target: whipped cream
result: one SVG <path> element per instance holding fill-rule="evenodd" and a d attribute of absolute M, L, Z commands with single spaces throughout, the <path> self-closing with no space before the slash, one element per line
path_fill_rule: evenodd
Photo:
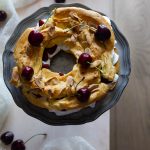
<path fill-rule="evenodd" d="M 105 16 L 103 16 L 106 21 L 111 25 L 111 21 L 110 21 L 109 17 Z"/>
<path fill-rule="evenodd" d="M 70 114 L 77 112 L 81 110 L 81 108 L 77 108 L 79 109 L 74 109 L 65 111 L 51 110 L 48 112 L 53 112 L 58 116 L 62 116 Z M 95 106 L 95 102 L 91 104 L 87 107 L 89 107 L 94 108 Z"/>
<path fill-rule="evenodd" d="M 64 51 L 68 51 L 69 49 L 69 47 L 63 44 L 59 44 L 61 45 L 57 45 L 57 47 L 54 53 L 52 54 L 48 54 L 49 59 L 47 61 L 43 61 L 43 63 L 50 64 L 51 59 L 62 50 Z"/>
<path fill-rule="evenodd" d="M 119 75 L 117 74 L 115 74 L 113 82 L 117 82 L 119 78 Z"/>
<path fill-rule="evenodd" d="M 61 47 L 63 46 L 57 45 L 56 51 L 52 54 L 50 55 L 49 53 L 48 55 L 50 59 L 60 52 L 62 49 Z M 64 47 L 65 47 L 65 46 L 64 45 Z"/>
<path fill-rule="evenodd" d="M 68 51 L 70 48 L 67 46 L 63 44 L 59 44 L 61 45 L 58 45 L 59 49 L 64 51 Z"/>
<path fill-rule="evenodd" d="M 119 59 L 119 56 L 114 50 L 113 48 L 112 53 L 112 62 L 114 66 L 118 61 Z"/>
<path fill-rule="evenodd" d="M 55 110 L 51 110 L 48 112 L 53 112 L 58 116 L 62 116 L 70 114 L 76 112 L 80 111 L 82 109 L 78 108 L 80 109 L 75 109 L 63 111 Z"/>
<path fill-rule="evenodd" d="M 114 65 L 118 62 L 119 58 L 119 56 L 114 50 L 113 48 L 112 53 L 112 57 L 111 55 L 113 65 Z M 115 74 L 113 82 L 117 82 L 119 78 L 119 75 L 117 74 Z"/>

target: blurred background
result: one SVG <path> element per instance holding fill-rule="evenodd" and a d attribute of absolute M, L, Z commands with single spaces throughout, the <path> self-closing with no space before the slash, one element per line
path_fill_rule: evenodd
<path fill-rule="evenodd" d="M 93 122 L 85 125 L 79 126 L 54 127 L 46 125 L 35 119 L 28 116 L 20 109 L 15 105 L 3 82 L 2 71 L 0 73 L 1 88 L 5 91 L 1 92 L 0 98 L 5 99 L 6 105 L 1 99 L 0 106 L 1 131 L 12 130 L 16 133 L 16 136 L 26 139 L 31 135 L 40 131 L 49 133 L 48 140 L 55 139 L 59 137 L 79 135 L 83 137 L 97 150 L 150 150 L 150 91 L 149 87 L 150 81 L 150 30 L 150 8 L 149 10 L 150 0 L 128 0 L 124 1 L 116 0 L 66 0 L 65 3 L 81 3 L 93 9 L 104 13 L 114 20 L 122 33 L 124 34 L 128 41 L 130 46 L 132 69 L 129 82 L 117 105 L 109 111 Z M 0 52 L 1 56 L 6 42 L 20 20 L 30 15 L 41 7 L 48 6 L 56 2 L 53 0 L 0 0 L 0 10 L 5 10 L 8 14 L 7 20 L 3 23 L 0 22 Z M 40 147 L 44 142 L 38 139 L 28 144 L 28 149 L 36 150 L 41 149 Z M 2 61 L 0 64 L 2 69 Z M 5 108 L 9 110 L 7 112 Z"/>

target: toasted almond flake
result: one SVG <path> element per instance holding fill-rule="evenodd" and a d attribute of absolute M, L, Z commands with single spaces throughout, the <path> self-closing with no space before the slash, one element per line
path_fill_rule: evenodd
<path fill-rule="evenodd" d="M 93 93 L 97 91 L 99 91 L 99 88 L 94 88 L 96 89 L 92 90 L 92 94 Z"/>
<path fill-rule="evenodd" d="M 53 36 L 55 31 L 55 26 L 51 26 L 51 28 L 50 26 L 48 32 L 49 36 Z"/>
<path fill-rule="evenodd" d="M 44 84 L 45 83 L 41 82 L 41 78 L 34 78 L 36 84 L 39 88 L 43 89 L 44 88 Z"/>
<path fill-rule="evenodd" d="M 84 30 L 84 33 L 87 41 L 90 46 L 92 43 L 92 38 L 88 30 Z"/>
<path fill-rule="evenodd" d="M 55 77 L 54 77 L 50 78 L 50 79 L 46 81 L 45 85 L 57 85 L 59 82 L 57 78 Z"/>
<path fill-rule="evenodd" d="M 18 67 L 14 67 L 12 73 L 12 78 L 14 81 L 18 81 L 19 80 Z"/>
<path fill-rule="evenodd" d="M 91 53 L 91 49 L 89 48 L 85 48 L 85 53 L 91 54 L 89 53 Z"/>
<path fill-rule="evenodd" d="M 98 85 L 100 84 L 92 84 L 87 88 L 92 91 L 100 86 Z"/>
<path fill-rule="evenodd" d="M 79 57 L 82 53 L 82 51 L 78 50 L 76 52 L 75 50 L 75 55 Z"/>
<path fill-rule="evenodd" d="M 12 77 L 10 82 L 16 86 L 18 87 L 22 85 L 21 84 L 18 71 L 18 67 L 14 67 L 12 71 Z"/>
<path fill-rule="evenodd" d="M 93 63 L 91 63 L 90 67 L 93 68 L 98 66 L 102 64 L 100 63 L 103 61 L 99 60 L 94 61 Z"/>
<path fill-rule="evenodd" d="M 72 76 L 68 76 L 66 81 L 66 85 L 69 86 L 73 86 L 74 84 L 74 80 Z"/>
<path fill-rule="evenodd" d="M 29 57 L 30 56 L 32 52 L 31 45 L 29 43 L 25 46 L 26 52 L 26 53 Z"/>
<path fill-rule="evenodd" d="M 70 12 L 69 15 L 70 15 L 72 19 L 75 19 L 80 22 L 83 20 L 77 15 L 78 14 L 74 12 Z"/>
<path fill-rule="evenodd" d="M 69 21 L 73 19 L 70 17 L 68 17 L 66 18 L 61 19 L 59 18 L 60 19 L 54 18 L 54 22 L 57 24 L 62 23 L 66 23 L 71 22 Z"/>
<path fill-rule="evenodd" d="M 93 27 L 90 27 L 89 29 L 94 32 L 96 32 L 97 29 Z"/>
<path fill-rule="evenodd" d="M 71 37 L 71 41 L 74 42 L 78 41 L 77 40 L 73 34 Z"/>

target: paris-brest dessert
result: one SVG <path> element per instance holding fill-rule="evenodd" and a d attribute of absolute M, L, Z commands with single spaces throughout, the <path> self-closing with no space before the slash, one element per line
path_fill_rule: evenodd
<path fill-rule="evenodd" d="M 51 111 L 57 111 L 77 109 L 81 109 L 94 103 L 97 101 L 101 101 L 103 97 L 107 95 L 108 92 L 114 88 L 119 76 L 118 77 L 119 63 L 119 56 L 115 47 L 115 38 L 109 18 L 105 17 L 94 11 L 75 7 L 62 7 L 53 10 L 51 16 L 47 19 L 40 20 L 37 26 L 28 28 L 23 32 L 16 44 L 14 51 L 14 56 L 16 64 L 12 71 L 12 76 L 11 83 L 22 90 L 23 94 L 31 104 L 35 105 L 41 108 L 45 108 Z M 65 74 L 52 71 L 50 68 L 50 63 L 54 56 L 61 51 L 67 53 L 71 53 L 77 59 L 71 71 Z"/>

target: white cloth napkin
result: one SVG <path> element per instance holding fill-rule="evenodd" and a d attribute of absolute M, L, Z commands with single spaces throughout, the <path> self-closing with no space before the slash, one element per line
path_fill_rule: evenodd
<path fill-rule="evenodd" d="M 90 145 L 86 140 L 79 136 L 74 136 L 76 137 L 66 138 L 59 138 L 55 140 L 53 140 L 46 144 L 45 145 L 42 150 L 95 150 L 95 148 Z"/>
<path fill-rule="evenodd" d="M 3 79 L 3 71 L 2 56 L 6 42 L 10 36 L 19 20 L 12 2 L 11 0 L 0 0 L 0 10 L 2 10 L 6 11 L 8 16 L 6 21 L 4 22 L 0 22 L 0 69 L 1 67 L 0 72 L 0 105 L 0 129 L 1 129 L 3 125 L 9 111 L 10 102 L 12 98 L 5 85 Z"/>
<path fill-rule="evenodd" d="M 3 79 L 3 71 L 2 56 L 5 46 L 6 43 L 10 36 L 14 30 L 19 21 L 19 18 L 15 8 L 15 6 L 18 7 L 16 8 L 21 7 L 33 2 L 34 0 L 0 0 L 0 10 L 2 10 L 6 11 L 7 15 L 7 17 L 6 21 L 2 22 L 0 22 L 0 69 L 1 67 L 0 72 L 0 131 L 2 127 L 9 111 L 10 103 L 12 98 L 5 85 Z"/>

